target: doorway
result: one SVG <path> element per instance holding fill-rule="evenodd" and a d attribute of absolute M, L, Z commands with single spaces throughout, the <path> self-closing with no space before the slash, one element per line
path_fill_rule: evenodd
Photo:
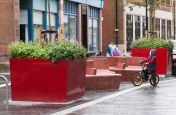
<path fill-rule="evenodd" d="M 26 26 L 23 24 L 21 24 L 20 27 L 20 41 L 26 42 L 25 41 L 25 37 L 26 33 L 25 28 Z"/>
<path fill-rule="evenodd" d="M 82 6 L 82 45 L 87 49 L 88 49 L 88 45 L 87 32 L 87 6 Z"/>

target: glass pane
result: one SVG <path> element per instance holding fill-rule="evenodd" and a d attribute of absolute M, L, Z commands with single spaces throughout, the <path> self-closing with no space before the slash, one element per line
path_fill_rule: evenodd
<path fill-rule="evenodd" d="M 68 39 L 69 39 L 68 30 L 68 15 L 64 15 L 64 37 Z"/>
<path fill-rule="evenodd" d="M 166 39 L 166 28 L 165 21 L 166 20 L 162 19 L 162 39 Z"/>
<path fill-rule="evenodd" d="M 42 25 L 34 25 L 34 40 L 38 39 L 40 36 L 40 30 L 42 29 Z"/>
<path fill-rule="evenodd" d="M 42 11 L 38 11 L 34 10 L 33 15 L 33 23 L 37 25 L 42 25 L 43 21 L 43 15 Z M 36 19 L 36 17 L 37 17 L 37 18 Z"/>
<path fill-rule="evenodd" d="M 170 39 L 171 39 L 171 20 L 168 20 L 167 23 L 167 38 Z"/>
<path fill-rule="evenodd" d="M 98 31 L 99 33 L 98 28 L 98 20 L 93 20 L 93 51 L 98 51 Z"/>
<path fill-rule="evenodd" d="M 156 19 L 156 25 L 157 37 L 160 37 L 160 19 Z"/>
<path fill-rule="evenodd" d="M 140 38 L 140 16 L 135 16 L 135 38 L 136 40 Z"/>
<path fill-rule="evenodd" d="M 126 22 L 127 20 L 126 25 L 127 26 L 126 29 L 127 33 L 126 31 L 126 35 L 127 39 L 126 37 L 127 43 L 127 51 L 130 51 L 131 50 L 130 46 L 132 41 L 133 41 L 133 16 L 131 15 L 127 15 L 126 19 L 127 17 Z"/>
<path fill-rule="evenodd" d="M 76 19 L 77 20 L 75 16 L 70 16 L 70 40 L 73 40 L 75 43 L 77 40 L 76 36 L 77 38 L 76 34 L 77 29 L 77 25 L 76 21 L 77 23 Z"/>
<path fill-rule="evenodd" d="M 68 1 L 64 0 L 64 13 L 68 13 Z"/>
<path fill-rule="evenodd" d="M 92 21 L 94 20 L 90 19 L 89 20 L 89 27 L 88 25 L 89 29 L 89 33 L 88 40 L 88 45 L 89 51 L 93 51 L 92 37 L 93 31 L 92 27 L 93 23 Z"/>
<path fill-rule="evenodd" d="M 50 13 L 50 23 L 52 27 L 56 25 L 56 15 L 54 13 Z M 47 23 L 49 29 L 49 14 L 47 14 Z"/>
<path fill-rule="evenodd" d="M 146 27 L 146 17 L 143 17 L 143 37 L 145 37 Z"/>

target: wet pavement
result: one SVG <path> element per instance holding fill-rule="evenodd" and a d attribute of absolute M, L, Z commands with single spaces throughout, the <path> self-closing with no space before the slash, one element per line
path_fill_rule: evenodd
<path fill-rule="evenodd" d="M 152 115 L 150 114 L 159 115 L 175 115 L 176 111 L 176 81 L 175 78 L 171 78 L 171 80 L 174 79 L 175 81 L 171 81 L 159 84 L 157 88 L 153 88 L 149 85 L 145 86 L 133 91 L 131 91 L 127 93 L 99 103 L 84 108 L 70 113 L 70 114 L 67 115 Z M 134 88 L 132 84 L 130 83 L 125 82 L 123 83 L 122 83 L 119 90 L 105 91 L 86 91 L 85 96 L 81 99 L 75 102 L 65 104 L 51 103 L 42 103 L 20 102 L 16 102 L 9 100 L 8 108 L 7 108 L 5 99 L 6 95 L 6 91 L 5 88 L 0 88 L 0 115 L 47 115 L 63 111 L 73 107 L 78 106 L 81 104 L 85 104 L 89 102 L 93 102 L 95 100 L 123 91 L 125 91 L 131 88 Z"/>

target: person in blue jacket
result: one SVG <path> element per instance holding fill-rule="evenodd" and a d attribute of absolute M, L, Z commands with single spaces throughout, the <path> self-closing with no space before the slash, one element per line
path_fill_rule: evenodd
<path fill-rule="evenodd" d="M 117 46 L 116 44 L 115 46 L 112 42 L 108 45 L 107 56 L 120 56 L 121 55 L 121 51 L 120 50 Z"/>

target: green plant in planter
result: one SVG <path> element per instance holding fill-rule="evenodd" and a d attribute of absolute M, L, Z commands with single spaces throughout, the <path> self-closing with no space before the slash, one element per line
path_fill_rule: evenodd
<path fill-rule="evenodd" d="M 11 43 L 9 47 L 9 51 L 10 57 L 15 58 L 47 58 L 47 49 L 44 45 L 44 47 L 36 42 L 31 42 L 25 43 L 20 41 L 20 42 L 18 41 L 14 41 L 16 42 Z"/>
<path fill-rule="evenodd" d="M 85 48 L 84 48 L 81 46 L 77 44 L 74 44 L 68 41 L 64 40 L 65 41 L 61 41 L 56 43 L 50 44 L 49 48 L 48 46 L 47 54 L 47 58 L 53 60 L 51 61 L 56 62 L 58 60 L 62 60 L 64 59 L 69 60 L 80 59 L 84 59 L 86 56 L 86 52 Z"/>
<path fill-rule="evenodd" d="M 21 42 L 12 42 L 14 43 L 10 44 L 9 49 L 10 57 L 15 58 L 36 58 L 49 59 L 53 61 L 51 62 L 55 62 L 59 60 L 65 60 L 63 59 L 69 60 L 80 59 L 84 59 L 86 56 L 86 49 L 81 46 L 77 44 L 74 44 L 66 40 L 64 40 L 59 42 L 47 44 L 42 45 L 36 42 L 31 42 L 27 43 Z"/>
<path fill-rule="evenodd" d="M 131 47 L 132 48 L 168 48 L 173 49 L 174 45 L 169 39 L 169 41 L 157 38 L 151 38 L 147 39 L 146 38 L 142 39 L 139 39 L 135 41 L 132 42 Z"/>

